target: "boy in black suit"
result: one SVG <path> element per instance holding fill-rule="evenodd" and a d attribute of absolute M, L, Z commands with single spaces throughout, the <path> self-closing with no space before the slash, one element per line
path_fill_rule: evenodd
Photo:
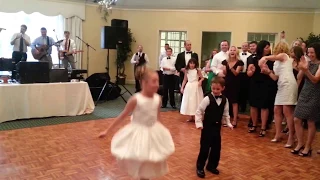
<path fill-rule="evenodd" d="M 203 178 L 205 177 L 204 167 L 207 160 L 208 159 L 208 162 L 206 168 L 208 171 L 214 174 L 219 174 L 219 171 L 217 169 L 220 160 L 221 142 L 221 132 L 222 118 L 224 118 L 229 128 L 232 129 L 234 128 L 230 122 L 229 109 L 228 101 L 226 97 L 222 95 L 222 91 L 224 90 L 225 86 L 225 80 L 221 77 L 216 77 L 212 80 L 211 85 L 212 93 L 208 94 L 202 101 L 199 106 L 196 112 L 195 119 L 196 128 L 201 129 L 200 150 L 198 157 L 197 164 L 197 173 L 198 177 Z M 209 160 L 208 156 L 209 154 Z"/>

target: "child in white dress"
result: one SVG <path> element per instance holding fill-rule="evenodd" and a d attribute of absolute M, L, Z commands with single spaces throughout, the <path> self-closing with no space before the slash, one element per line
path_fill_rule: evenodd
<path fill-rule="evenodd" d="M 143 67 L 136 70 L 142 86 L 142 91 L 130 98 L 125 108 L 119 116 L 115 120 L 106 131 L 102 132 L 98 137 L 103 137 L 121 121 L 131 113 L 132 113 L 131 122 L 123 128 L 118 131 L 113 137 L 111 144 L 111 154 L 116 157 L 121 170 L 126 172 L 135 179 L 145 179 L 145 180 L 158 177 L 165 175 L 168 171 L 166 160 L 175 150 L 174 144 L 170 132 L 158 121 L 160 113 L 161 101 L 161 97 L 156 93 L 159 87 L 159 81 L 158 74 Z"/>
<path fill-rule="evenodd" d="M 181 88 L 181 93 L 183 93 L 183 96 L 180 111 L 181 114 L 190 116 L 190 118 L 187 122 L 193 122 L 195 118 L 196 111 L 199 105 L 203 98 L 202 82 L 204 79 L 203 77 L 200 69 L 198 69 L 199 65 L 198 61 L 196 59 L 192 58 L 188 61 L 184 75 L 184 79 Z"/>

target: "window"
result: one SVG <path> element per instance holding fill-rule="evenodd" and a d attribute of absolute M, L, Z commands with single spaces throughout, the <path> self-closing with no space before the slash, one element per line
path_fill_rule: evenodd
<path fill-rule="evenodd" d="M 247 40 L 248 42 L 252 41 L 256 41 L 258 42 L 262 40 L 264 40 L 269 41 L 271 45 L 271 50 L 274 45 L 276 41 L 276 39 L 277 33 L 248 33 Z"/>
<path fill-rule="evenodd" d="M 178 31 L 160 31 L 160 53 L 164 51 L 165 50 L 164 47 L 166 43 L 168 43 L 172 49 L 175 56 L 179 53 L 183 51 L 184 51 L 184 42 L 186 39 L 186 32 Z"/>
<path fill-rule="evenodd" d="M 0 32 L 0 57 L 8 58 L 12 58 L 12 46 L 10 43 L 12 37 L 14 33 L 20 32 L 20 26 L 24 23 L 27 27 L 26 35 L 30 36 L 31 42 L 38 37 L 41 36 L 40 31 L 41 26 L 47 28 L 47 35 L 55 40 L 59 39 L 63 39 L 64 23 L 64 19 L 62 15 L 56 16 L 47 16 L 37 13 L 27 14 L 23 12 L 13 13 L 6 13 L 0 12 L 0 20 L 1 28 L 5 28 L 6 30 Z M 53 64 L 59 64 L 57 47 L 53 47 L 51 57 L 52 55 Z M 31 53 L 31 49 L 29 46 L 27 54 L 28 56 L 28 61 L 35 61 Z"/>

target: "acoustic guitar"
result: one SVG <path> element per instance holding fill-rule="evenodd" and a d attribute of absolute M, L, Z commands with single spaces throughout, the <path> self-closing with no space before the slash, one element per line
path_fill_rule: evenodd
<path fill-rule="evenodd" d="M 45 56 L 47 55 L 47 52 L 49 48 L 62 42 L 62 41 L 63 40 L 59 41 L 49 46 L 47 45 L 42 45 L 38 47 L 37 47 L 31 51 L 34 58 L 34 59 L 39 60 L 40 60 Z M 36 53 L 36 50 L 40 51 L 38 52 L 40 53 Z"/>

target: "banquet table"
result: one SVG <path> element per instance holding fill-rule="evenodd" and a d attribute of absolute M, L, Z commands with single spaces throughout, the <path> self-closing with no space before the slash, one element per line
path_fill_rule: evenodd
<path fill-rule="evenodd" d="M 0 123 L 7 121 L 22 119 L 38 118 L 58 116 L 75 116 L 93 113 L 95 107 L 87 82 L 67 82 L 65 83 L 49 83 L 27 84 L 0 84 Z"/>

